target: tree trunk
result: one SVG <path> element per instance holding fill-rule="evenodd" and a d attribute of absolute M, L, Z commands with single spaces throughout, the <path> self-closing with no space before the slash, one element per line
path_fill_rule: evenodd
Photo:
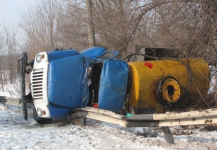
<path fill-rule="evenodd" d="M 93 18 L 92 13 L 91 0 L 86 0 L 86 7 L 88 22 L 87 21 L 88 35 L 89 45 L 90 47 L 94 47 L 96 44 L 95 40 L 95 36 L 93 24 Z"/>

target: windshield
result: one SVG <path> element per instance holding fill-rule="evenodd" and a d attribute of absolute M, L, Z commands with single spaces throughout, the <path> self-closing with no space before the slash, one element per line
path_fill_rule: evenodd
<path fill-rule="evenodd" d="M 115 58 L 118 54 L 118 52 L 114 51 L 108 51 L 102 55 L 98 57 L 97 56 L 97 60 L 109 60 Z"/>

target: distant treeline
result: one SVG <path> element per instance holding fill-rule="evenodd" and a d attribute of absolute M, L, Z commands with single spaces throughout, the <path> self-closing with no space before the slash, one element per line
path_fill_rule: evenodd
<path fill-rule="evenodd" d="M 203 57 L 211 64 L 217 66 L 217 60 L 217 2 L 213 0 L 195 0 L 193 1 L 181 0 L 97 0 L 92 0 L 93 24 L 97 46 L 103 46 L 109 49 L 119 51 L 122 58 L 127 54 L 135 52 L 135 45 L 144 45 L 148 47 L 160 47 L 176 49 L 181 51 L 182 57 Z M 32 6 L 23 12 L 22 16 L 19 23 L 16 28 L 9 28 L 5 26 L 0 27 L 0 43 L 1 61 L 2 65 L 0 69 L 9 69 L 14 75 L 16 71 L 16 63 L 18 58 L 17 54 L 26 51 L 31 60 L 36 54 L 42 51 L 49 51 L 55 48 L 72 48 L 78 50 L 82 50 L 88 48 L 88 38 L 87 25 L 88 21 L 86 13 L 85 0 L 38 0 L 37 5 Z"/>

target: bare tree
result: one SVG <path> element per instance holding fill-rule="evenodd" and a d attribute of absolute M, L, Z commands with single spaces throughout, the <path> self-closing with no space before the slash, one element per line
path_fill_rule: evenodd
<path fill-rule="evenodd" d="M 3 62 L 1 58 L 0 59 L 0 78 L 1 88 L 4 93 L 4 88 L 3 75 L 3 68 L 2 70 Z M 0 54 L 3 55 L 3 36 L 1 31 L 0 38 Z"/>
<path fill-rule="evenodd" d="M 88 33 L 87 24 L 86 24 L 88 21 L 86 15 L 86 11 L 85 2 L 81 0 L 72 1 L 70 0 L 64 0 L 59 3 L 66 5 L 61 5 L 63 7 L 57 7 L 61 10 L 60 15 L 61 24 L 60 24 L 58 29 L 59 33 L 61 39 L 62 47 L 67 48 L 73 48 L 77 50 L 82 50 L 88 47 L 89 47 L 88 38 Z M 60 5 L 56 4 L 59 6 L 61 6 Z"/>
<path fill-rule="evenodd" d="M 4 49 L 6 50 L 8 61 L 8 65 L 9 77 L 10 83 L 14 83 L 16 79 L 17 59 L 16 54 L 18 51 L 17 52 L 18 46 L 17 39 L 16 35 L 17 37 L 15 30 L 16 32 L 16 30 L 5 28 L 4 27 L 5 39 L 5 44 Z"/>
<path fill-rule="evenodd" d="M 58 19 L 58 9 L 56 9 L 54 3 L 47 0 L 43 1 L 40 1 L 34 8 L 30 7 L 29 8 L 25 14 L 23 14 L 20 24 L 20 26 L 23 30 L 26 36 L 26 41 L 25 46 L 27 51 L 31 51 L 33 56 L 37 53 L 43 51 L 48 51 L 53 49 L 58 46 L 58 42 L 59 42 L 57 30 L 59 22 Z"/>
<path fill-rule="evenodd" d="M 0 78 L 3 88 L 3 84 L 8 82 L 9 81 L 11 83 L 15 83 L 16 77 L 16 72 L 17 56 L 18 48 L 17 37 L 16 33 L 17 29 L 12 27 L 11 28 L 4 26 L 1 29 L 1 34 L 0 41 L 1 46 L 0 48 L 1 52 L 0 67 Z"/>
<path fill-rule="evenodd" d="M 100 45 L 115 50 L 120 51 L 121 56 L 125 55 L 130 52 L 133 52 L 135 45 L 145 45 L 151 47 L 165 47 L 179 49 L 184 58 L 190 56 L 212 58 L 208 60 L 215 65 L 216 49 L 216 1 L 204 0 L 205 1 L 196 0 L 192 1 L 186 0 L 164 0 L 160 1 L 154 0 L 147 0 L 143 1 L 139 0 L 110 0 L 106 1 L 100 0 L 93 0 L 93 20 L 96 36 L 96 45 Z M 27 36 L 26 48 L 31 51 L 37 52 L 42 51 L 49 50 L 55 47 L 66 48 L 74 48 L 80 50 L 84 49 L 88 47 L 88 34 L 87 25 L 88 21 L 86 13 L 85 2 L 81 0 L 74 1 L 66 0 L 56 0 L 54 1 L 46 0 L 40 2 L 36 8 L 30 8 L 28 12 L 23 16 L 21 26 L 24 30 Z"/>
<path fill-rule="evenodd" d="M 88 31 L 88 35 L 89 45 L 90 47 L 94 47 L 96 44 L 95 40 L 95 36 L 93 24 L 93 20 L 92 9 L 92 4 L 91 0 L 86 0 L 86 9 L 88 21 L 87 23 Z"/>
<path fill-rule="evenodd" d="M 152 11 L 152 21 L 150 18 L 147 25 L 145 26 L 154 32 L 147 32 L 146 30 L 146 35 L 148 35 L 155 45 L 159 47 L 172 47 L 180 50 L 184 58 L 185 57 L 203 57 L 207 59 L 211 63 L 216 63 L 215 57 L 216 57 L 216 23 L 216 2 L 207 0 L 201 1 L 197 0 L 193 1 L 186 1 L 174 0 L 169 3 L 167 3 L 160 5 Z"/>

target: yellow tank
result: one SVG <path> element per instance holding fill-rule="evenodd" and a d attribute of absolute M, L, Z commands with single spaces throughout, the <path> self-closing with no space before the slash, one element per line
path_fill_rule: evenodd
<path fill-rule="evenodd" d="M 198 90 L 203 94 L 208 93 L 210 75 L 208 63 L 204 59 L 200 58 L 193 58 L 191 59 L 180 59 L 184 62 L 191 68 L 191 72 L 193 81 L 192 80 L 189 92 L 190 98 L 185 95 L 189 85 L 189 73 L 184 65 L 180 62 L 176 60 L 158 60 L 139 62 L 128 62 L 130 72 L 129 81 L 129 103 L 131 107 L 138 108 L 155 108 L 157 113 L 164 112 L 166 106 L 164 102 L 169 105 L 176 108 L 182 108 L 188 106 L 198 100 L 200 96 Z M 164 101 L 162 104 L 162 98 Z M 196 83 L 197 89 L 195 86 Z"/>

